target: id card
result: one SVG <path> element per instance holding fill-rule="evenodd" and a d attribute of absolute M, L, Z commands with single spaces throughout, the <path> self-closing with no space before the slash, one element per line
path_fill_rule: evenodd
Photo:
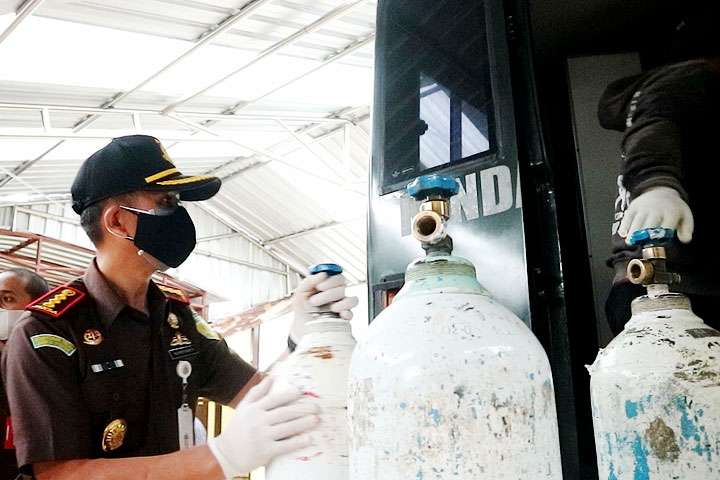
<path fill-rule="evenodd" d="M 180 450 L 181 450 L 194 446 L 194 421 L 192 409 L 185 402 L 178 410 L 178 426 Z"/>

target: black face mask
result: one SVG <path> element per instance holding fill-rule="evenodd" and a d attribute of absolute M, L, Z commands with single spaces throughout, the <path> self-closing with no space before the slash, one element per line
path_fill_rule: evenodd
<path fill-rule="evenodd" d="M 148 254 L 169 267 L 177 267 L 185 261 L 193 250 L 196 244 L 196 233 L 194 225 L 186 209 L 179 206 L 175 208 L 169 213 L 161 213 L 157 214 L 129 207 L 122 208 L 138 215 L 138 219 L 135 237 L 127 237 L 142 251 Z"/>

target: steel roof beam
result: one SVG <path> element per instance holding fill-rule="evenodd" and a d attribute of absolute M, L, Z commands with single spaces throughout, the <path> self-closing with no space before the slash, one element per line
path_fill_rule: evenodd
<path fill-rule="evenodd" d="M 301 230 L 285 235 L 264 241 L 262 245 L 271 245 L 276 243 L 293 239 L 329 228 L 338 226 L 365 218 L 365 215 L 360 216 L 344 220 L 328 222 L 317 226 Z"/>
<path fill-rule="evenodd" d="M 169 113 L 167 117 L 189 126 L 193 129 L 213 135 L 226 141 L 235 144 L 256 154 L 282 164 L 293 169 L 300 171 L 324 182 L 345 188 L 356 194 L 366 195 L 356 190 L 352 186 L 345 183 L 335 181 L 319 175 L 315 172 L 301 167 L 293 163 L 287 161 L 267 151 L 250 146 L 243 142 L 241 142 L 214 131 L 204 126 L 187 120 L 177 114 Z"/>
<path fill-rule="evenodd" d="M 305 275 L 305 267 L 295 265 L 290 261 L 279 255 L 268 247 L 263 245 L 259 240 L 231 219 L 211 205 L 203 202 L 198 202 L 199 208 L 205 211 L 238 233 L 244 238 L 256 247 L 265 253 L 294 271 L 302 275 Z"/>
<path fill-rule="evenodd" d="M 353 53 L 361 48 L 374 42 L 376 34 L 372 34 L 360 41 L 355 42 L 345 47 L 340 51 L 325 58 L 322 63 L 303 73 L 249 101 L 242 102 L 222 113 L 231 113 L 235 114 L 246 107 L 255 103 L 298 81 L 311 74 Z"/>
<path fill-rule="evenodd" d="M 258 264 L 216 253 L 203 250 L 194 249 L 192 253 L 194 254 L 229 262 L 250 268 L 265 271 L 284 276 L 288 275 L 287 270 L 282 270 L 268 266 Z"/>
<path fill-rule="evenodd" d="M 23 213 L 28 215 L 47 219 L 63 223 L 72 224 L 70 225 L 80 226 L 80 222 L 79 219 L 68 218 L 61 215 L 51 213 L 24 207 L 18 205 L 17 210 L 19 213 Z"/>
<path fill-rule="evenodd" d="M 68 134 L 43 133 L 30 133 L 26 134 L 18 133 L 14 133 L 10 134 L 0 133 L 0 138 L 7 139 L 60 139 L 64 141 L 72 139 L 93 140 L 98 140 L 113 139 L 117 135 L 101 135 L 79 134 L 70 133 Z M 221 138 L 193 137 L 171 137 L 161 136 L 161 140 L 169 142 L 228 142 Z M 13 175 L 18 175 L 14 171 Z"/>
<path fill-rule="evenodd" d="M 233 160 L 229 161 L 222 165 L 212 169 L 205 174 L 214 174 L 222 169 L 232 167 L 232 165 L 241 161 L 261 157 L 258 155 L 250 155 L 252 156 L 238 157 Z M 311 139 L 308 143 L 310 145 L 317 143 L 341 132 L 344 127 L 340 126 Z M 253 164 L 224 176 L 219 177 L 225 180 L 241 175 L 245 172 L 264 165 L 268 163 L 268 161 Z M 296 132 L 298 135 L 303 134 L 317 127 L 318 126 L 310 126 L 302 129 Z M 283 155 L 287 155 L 303 148 L 303 146 L 295 146 Z M 268 148 L 272 149 L 290 140 L 288 139 L 279 142 Z M 358 121 L 365 121 L 369 116 L 365 116 Z M 359 179 L 360 182 L 366 182 L 368 179 Z M 352 122 L 350 125 L 355 126 Z M 358 129 L 359 132 L 363 131 Z"/>
<path fill-rule="evenodd" d="M 11 33 L 15 30 L 44 3 L 44 0 L 28 0 L 20 7 L 16 13 L 16 16 L 12 23 L 0 34 L 0 43 L 7 39 Z"/>
<path fill-rule="evenodd" d="M 157 116 L 162 115 L 161 111 L 155 110 L 124 108 L 80 107 L 53 105 L 44 105 L 0 103 L 0 110 L 28 110 L 41 113 L 43 109 L 59 112 L 71 112 L 90 115 L 122 115 L 127 116 L 140 115 Z M 219 121 L 233 121 L 237 120 L 252 121 L 273 121 L 278 120 L 303 122 L 320 124 L 325 123 L 352 123 L 348 119 L 333 117 L 323 117 L 288 115 L 237 114 L 231 114 L 221 113 L 217 114 L 198 112 L 182 112 L 183 117 L 200 118 Z"/>
<path fill-rule="evenodd" d="M 336 8 L 310 25 L 299 30 L 292 35 L 284 39 L 258 54 L 254 59 L 216 81 L 198 91 L 186 96 L 175 102 L 167 106 L 162 113 L 169 113 L 175 110 L 191 100 L 203 94 L 232 77 L 245 70 L 259 61 L 272 55 L 278 52 L 287 46 L 312 33 L 333 20 L 348 13 L 354 9 L 364 5 L 369 0 L 358 0 L 349 2 Z"/>
<path fill-rule="evenodd" d="M 307 142 L 299 135 L 295 131 L 291 129 L 281 121 L 278 120 L 277 122 L 292 138 L 298 142 L 298 144 L 334 173 L 341 182 L 345 182 L 345 178 L 342 174 L 338 172 L 335 166 L 330 163 L 320 156 L 320 154 L 315 151 L 308 142 Z"/>
<path fill-rule="evenodd" d="M 241 233 L 234 231 L 233 232 L 215 235 L 199 238 L 196 241 L 197 243 L 206 242 L 225 239 L 230 238 L 234 238 L 242 235 Z"/>
<path fill-rule="evenodd" d="M 241 10 L 227 18 L 220 24 L 214 28 L 202 34 L 195 42 L 192 47 L 149 77 L 128 91 L 122 92 L 117 95 L 104 105 L 106 107 L 112 106 L 143 88 L 147 84 L 178 64 L 193 53 L 209 44 L 218 37 L 228 31 L 238 22 L 244 19 L 264 5 L 269 3 L 273 0 L 257 0 L 242 8 Z"/>

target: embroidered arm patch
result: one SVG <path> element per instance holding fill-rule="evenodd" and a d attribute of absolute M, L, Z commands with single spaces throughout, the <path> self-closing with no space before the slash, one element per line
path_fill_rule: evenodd
<path fill-rule="evenodd" d="M 54 348 L 63 351 L 67 356 L 71 356 L 76 350 L 75 345 L 66 339 L 62 337 L 52 334 L 40 334 L 30 337 L 34 349 L 38 349 L 44 347 Z"/>
<path fill-rule="evenodd" d="M 220 336 L 200 315 L 193 309 L 191 309 L 193 318 L 195 322 L 196 330 L 202 335 L 206 338 L 214 340 L 220 340 Z"/>

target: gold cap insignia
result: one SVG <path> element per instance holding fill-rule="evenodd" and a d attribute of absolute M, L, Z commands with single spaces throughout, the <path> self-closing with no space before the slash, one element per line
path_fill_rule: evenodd
<path fill-rule="evenodd" d="M 106 426 L 103 433 L 102 442 L 102 447 L 103 451 L 108 452 L 119 448 L 123 443 L 127 428 L 127 422 L 123 419 L 115 419 Z"/>
<path fill-rule="evenodd" d="M 172 164 L 174 164 L 173 160 L 168 155 L 166 150 L 159 140 L 156 138 L 154 138 L 155 143 L 157 144 L 161 152 L 163 158 L 167 161 Z"/>
<path fill-rule="evenodd" d="M 178 329 L 179 327 L 179 320 L 176 314 L 172 313 L 169 313 L 167 320 L 168 325 L 173 329 Z"/>
<path fill-rule="evenodd" d="M 103 340 L 103 336 L 98 330 L 94 329 L 89 329 L 84 332 L 83 337 L 83 342 L 88 345 L 96 345 L 100 344 Z"/>
<path fill-rule="evenodd" d="M 171 341 L 170 346 L 174 346 L 187 345 L 191 344 L 190 340 L 180 332 L 176 332 L 173 337 Z"/>

